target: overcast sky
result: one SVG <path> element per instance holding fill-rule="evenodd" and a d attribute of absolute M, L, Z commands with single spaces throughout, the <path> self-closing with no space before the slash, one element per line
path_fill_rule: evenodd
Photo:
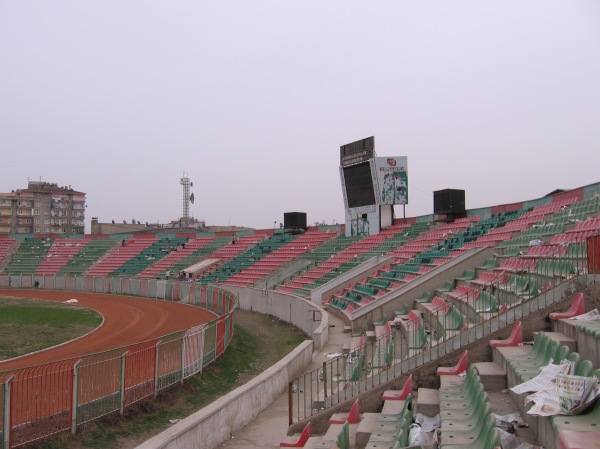
<path fill-rule="evenodd" d="M 374 135 L 377 156 L 408 156 L 409 217 L 433 213 L 433 191 L 449 188 L 465 190 L 468 209 L 538 198 L 557 188 L 573 188 L 600 181 L 600 4 L 599 0 L 405 1 L 162 1 L 0 0 L 0 193 L 27 186 L 28 178 L 68 185 L 87 194 L 86 233 L 92 218 L 164 223 L 182 216 L 181 177 L 185 174 L 194 182 L 191 214 L 211 225 L 236 225 L 267 229 L 282 221 L 284 212 L 306 212 L 308 223 L 345 220 L 338 165 L 340 145 Z"/>

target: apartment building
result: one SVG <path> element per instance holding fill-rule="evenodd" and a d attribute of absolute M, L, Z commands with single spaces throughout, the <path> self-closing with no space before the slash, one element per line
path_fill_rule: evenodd
<path fill-rule="evenodd" d="M 28 181 L 28 188 L 14 190 L 9 193 L 0 193 L 0 234 L 84 234 L 85 204 L 85 193 L 76 191 L 69 186 L 59 186 L 55 183 L 51 183 L 40 181 Z"/>

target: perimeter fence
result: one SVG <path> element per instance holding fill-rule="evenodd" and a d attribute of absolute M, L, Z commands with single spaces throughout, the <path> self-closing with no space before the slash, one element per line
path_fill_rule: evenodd
<path fill-rule="evenodd" d="M 172 281 L 74 276 L 0 275 L 0 286 L 26 287 L 139 296 L 155 299 L 191 304 L 215 312 L 217 318 L 204 324 L 147 341 L 112 349 L 108 351 L 26 368 L 0 372 L 0 424 L 0 449 L 12 449 L 66 431 L 76 432 L 78 426 L 112 413 L 121 413 L 138 402 L 156 397 L 159 392 L 197 373 L 224 353 L 233 336 L 232 314 L 237 306 L 237 297 L 228 291 L 212 286 Z"/>

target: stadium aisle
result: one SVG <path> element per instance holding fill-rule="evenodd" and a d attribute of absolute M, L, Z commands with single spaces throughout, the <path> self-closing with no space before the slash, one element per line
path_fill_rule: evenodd
<path fill-rule="evenodd" d="M 236 432 L 230 440 L 222 444 L 219 448 L 228 449 L 272 449 L 279 448 L 279 443 L 285 438 L 288 427 L 288 401 L 287 390 L 275 400 L 271 406 L 258 415 L 254 421 L 240 431 Z M 325 354 L 342 352 L 344 342 L 348 340 L 349 334 L 344 334 L 344 324 L 342 320 L 329 314 L 329 340 L 327 345 L 320 351 L 314 353 L 312 362 L 306 371 L 314 370 L 322 366 L 323 362 L 329 360 Z"/>

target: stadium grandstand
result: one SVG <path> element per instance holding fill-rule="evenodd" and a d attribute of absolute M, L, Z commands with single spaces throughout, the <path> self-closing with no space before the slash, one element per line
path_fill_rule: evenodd
<path fill-rule="evenodd" d="M 285 447 L 357 449 L 422 447 L 459 448 L 543 447 L 547 449 L 598 448 L 600 408 L 597 385 L 586 400 L 557 399 L 548 392 L 549 381 L 588 384 L 600 378 L 600 321 L 596 310 L 600 301 L 600 187 L 597 183 L 522 201 L 472 210 L 441 220 L 434 215 L 393 219 L 375 235 L 348 233 L 347 225 L 307 227 L 306 232 L 290 233 L 285 228 L 216 233 L 182 230 L 106 235 L 0 235 L 0 287 L 91 291 L 127 294 L 208 306 L 221 313 L 237 301 L 236 307 L 271 315 L 302 329 L 310 338 L 299 348 L 253 382 L 142 444 L 139 448 L 226 447 L 266 448 Z M 60 409 L 20 416 L 30 398 L 27 394 L 10 394 L 14 380 L 25 374 L 1 371 L 2 400 L 0 448 L 18 447 L 58 431 L 75 431 L 78 425 L 103 414 L 124 412 L 121 406 L 88 416 L 93 408 L 66 387 L 62 394 L 76 396 Z M 285 410 L 272 419 L 258 414 L 277 405 Z M 109 393 L 95 400 L 106 403 L 115 400 Z M 47 424 L 51 421 L 65 423 L 60 429 Z M 546 388 L 533 380 L 546 379 Z M 209 362 L 217 355 L 203 354 Z"/>

